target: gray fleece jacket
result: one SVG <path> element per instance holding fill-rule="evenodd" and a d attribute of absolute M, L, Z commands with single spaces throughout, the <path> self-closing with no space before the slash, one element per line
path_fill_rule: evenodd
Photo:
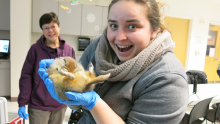
<path fill-rule="evenodd" d="M 128 81 L 123 81 L 111 82 L 107 81 L 100 85 L 96 86 L 95 90 L 100 96 L 113 110 L 116 113 L 128 124 L 179 124 L 185 113 L 187 107 L 188 101 L 188 87 L 186 74 L 184 69 L 180 61 L 176 57 L 173 52 L 166 52 L 164 55 L 155 61 L 149 66 L 135 77 Z M 89 62 L 92 62 L 96 69 L 95 55 L 95 51 L 100 37 L 95 37 L 91 42 L 83 54 L 80 60 L 81 63 L 87 70 L 89 66 Z M 88 110 L 84 110 L 84 116 L 79 120 L 78 124 L 97 124 Z M 73 109 L 77 109 L 73 106 L 68 106 Z"/>

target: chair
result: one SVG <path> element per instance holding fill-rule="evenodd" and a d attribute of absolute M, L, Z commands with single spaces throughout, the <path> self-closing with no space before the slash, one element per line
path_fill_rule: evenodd
<path fill-rule="evenodd" d="M 207 82 L 207 76 L 205 72 L 204 71 L 196 70 L 189 70 L 185 73 L 187 74 L 188 82 L 190 84 L 195 84 L 193 83 L 197 82 L 197 84 L 207 84 L 208 80 Z"/>
<path fill-rule="evenodd" d="M 180 124 L 201 124 L 205 121 L 208 114 L 209 106 L 210 102 L 212 101 L 213 97 L 209 98 L 208 98 L 201 101 L 196 104 L 192 109 L 190 113 L 191 114 L 188 114 L 186 113 L 182 120 Z M 203 118 L 203 120 L 200 120 L 200 118 Z"/>
<path fill-rule="evenodd" d="M 214 108 L 208 111 L 207 119 L 206 122 L 207 120 L 215 124 L 216 121 L 220 121 L 220 103 L 214 103 L 213 105 L 216 107 L 212 107 Z"/>

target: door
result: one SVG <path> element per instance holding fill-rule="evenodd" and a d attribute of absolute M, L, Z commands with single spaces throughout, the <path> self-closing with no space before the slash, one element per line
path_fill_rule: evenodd
<path fill-rule="evenodd" d="M 174 53 L 176 56 L 181 62 L 185 69 L 185 61 L 187 49 L 188 34 L 189 24 L 189 20 L 185 19 L 175 18 L 169 17 L 165 17 L 164 22 L 165 27 L 168 28 L 168 29 L 171 33 L 172 38 L 175 43 Z"/>
<path fill-rule="evenodd" d="M 204 70 L 207 75 L 207 78 L 209 82 L 215 83 L 216 81 L 220 81 L 219 77 L 217 73 L 217 69 L 220 59 L 219 48 L 220 50 L 220 26 L 212 25 L 211 24 L 209 31 L 209 35 L 207 42 L 207 53 L 205 61 L 205 66 Z M 212 50 L 213 48 L 214 48 L 215 52 L 214 50 L 214 55 L 208 54 L 213 50 L 210 51 L 210 45 Z M 211 45 L 210 43 L 211 41 Z"/>

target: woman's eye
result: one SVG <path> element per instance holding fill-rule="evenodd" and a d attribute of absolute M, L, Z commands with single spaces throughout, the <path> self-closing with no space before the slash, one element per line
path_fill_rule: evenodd
<path fill-rule="evenodd" d="M 129 27 L 127 28 L 131 29 L 135 29 L 137 27 L 134 25 L 129 25 Z"/>
<path fill-rule="evenodd" d="M 113 24 L 111 24 L 110 27 L 114 29 L 117 28 L 117 25 Z"/>

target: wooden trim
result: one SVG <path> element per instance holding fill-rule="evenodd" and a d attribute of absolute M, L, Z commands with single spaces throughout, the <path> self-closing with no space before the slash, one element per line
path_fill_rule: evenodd
<path fill-rule="evenodd" d="M 8 100 L 10 100 L 10 96 L 0 96 L 0 97 L 4 97 Z"/>
<path fill-rule="evenodd" d="M 17 102 L 18 97 L 11 97 L 11 100 L 9 101 L 13 102 Z"/>

